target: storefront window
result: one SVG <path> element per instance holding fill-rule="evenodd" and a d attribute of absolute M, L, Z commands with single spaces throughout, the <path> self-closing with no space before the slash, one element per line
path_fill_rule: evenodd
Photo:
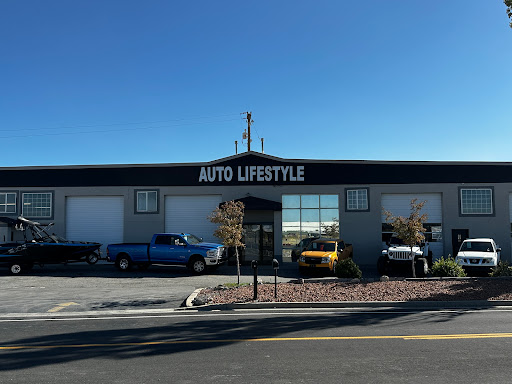
<path fill-rule="evenodd" d="M 339 202 L 338 195 L 306 195 L 282 195 L 282 234 L 283 256 L 285 257 L 290 254 L 292 249 L 304 238 L 326 236 L 326 229 L 331 228 L 339 222 Z M 327 232 L 332 233 L 332 229 Z"/>

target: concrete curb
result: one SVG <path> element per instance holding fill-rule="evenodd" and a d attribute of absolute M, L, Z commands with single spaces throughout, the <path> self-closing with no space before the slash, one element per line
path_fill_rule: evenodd
<path fill-rule="evenodd" d="M 154 315 L 176 313 L 177 309 L 175 308 L 161 308 L 157 309 L 139 309 L 107 310 L 81 311 L 48 313 L 44 312 L 39 313 L 35 312 L 21 313 L 6 313 L 0 314 L 0 320 L 23 319 L 55 319 L 62 318 L 85 317 L 112 316 L 133 316 Z"/>
<path fill-rule="evenodd" d="M 185 301 L 185 307 L 192 307 L 194 306 L 193 303 L 194 300 L 203 288 L 198 288 L 200 289 L 197 289 L 190 295 L 188 297 Z"/>
<path fill-rule="evenodd" d="M 205 311 L 224 310 L 265 309 L 296 309 L 313 308 L 317 309 L 342 308 L 360 308 L 401 309 L 481 309 L 512 306 L 512 300 L 508 301 L 504 300 L 497 301 L 477 300 L 469 301 L 419 301 L 397 302 L 299 302 L 255 302 L 224 304 L 208 304 L 197 306 L 189 306 L 180 308 L 179 310 L 201 310 Z"/>

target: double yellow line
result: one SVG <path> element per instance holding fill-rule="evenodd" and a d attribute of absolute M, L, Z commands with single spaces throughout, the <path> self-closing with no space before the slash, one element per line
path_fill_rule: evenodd
<path fill-rule="evenodd" d="M 83 348 L 106 347 L 141 346 L 153 346 L 166 345 L 189 344 L 214 343 L 222 344 L 240 342 L 263 342 L 286 341 L 329 341 L 352 340 L 383 340 L 390 339 L 413 340 L 445 340 L 491 338 L 512 338 L 512 333 L 486 333 L 482 334 L 462 334 L 418 335 L 402 335 L 380 336 L 353 336 L 331 337 L 297 337 L 275 338 L 250 338 L 244 339 L 184 340 L 143 342 L 121 343 L 105 343 L 83 344 L 27 345 L 8 345 L 0 346 L 0 350 L 46 349 L 65 348 Z"/>

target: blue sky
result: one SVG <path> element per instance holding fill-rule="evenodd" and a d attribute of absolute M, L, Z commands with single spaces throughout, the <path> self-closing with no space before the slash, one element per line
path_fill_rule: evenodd
<path fill-rule="evenodd" d="M 160 1 L 102 0 L 74 1 L 0 0 L 0 138 L 2 145 L 0 166 L 87 164 L 201 162 L 234 155 L 236 139 L 241 153 L 247 149 L 241 144 L 245 123 L 240 112 L 253 111 L 252 150 L 261 150 L 260 137 L 265 138 L 265 153 L 284 158 L 370 160 L 512 161 L 511 95 L 512 33 L 502 0 L 358 0 Z"/>

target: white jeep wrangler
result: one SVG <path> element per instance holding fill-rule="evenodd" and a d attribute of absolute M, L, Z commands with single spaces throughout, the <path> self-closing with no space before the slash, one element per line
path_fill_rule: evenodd
<path fill-rule="evenodd" d="M 403 240 L 393 236 L 387 243 L 388 248 L 383 250 L 381 255 L 378 260 L 377 267 L 379 274 L 383 275 L 391 272 L 398 267 L 402 268 L 402 269 L 411 264 L 411 249 L 408 245 L 404 244 Z M 432 253 L 429 249 L 429 245 L 428 241 L 420 246 L 412 246 L 412 253 L 415 261 L 416 275 L 418 277 L 424 277 L 428 272 L 429 267 L 432 265 Z"/>

